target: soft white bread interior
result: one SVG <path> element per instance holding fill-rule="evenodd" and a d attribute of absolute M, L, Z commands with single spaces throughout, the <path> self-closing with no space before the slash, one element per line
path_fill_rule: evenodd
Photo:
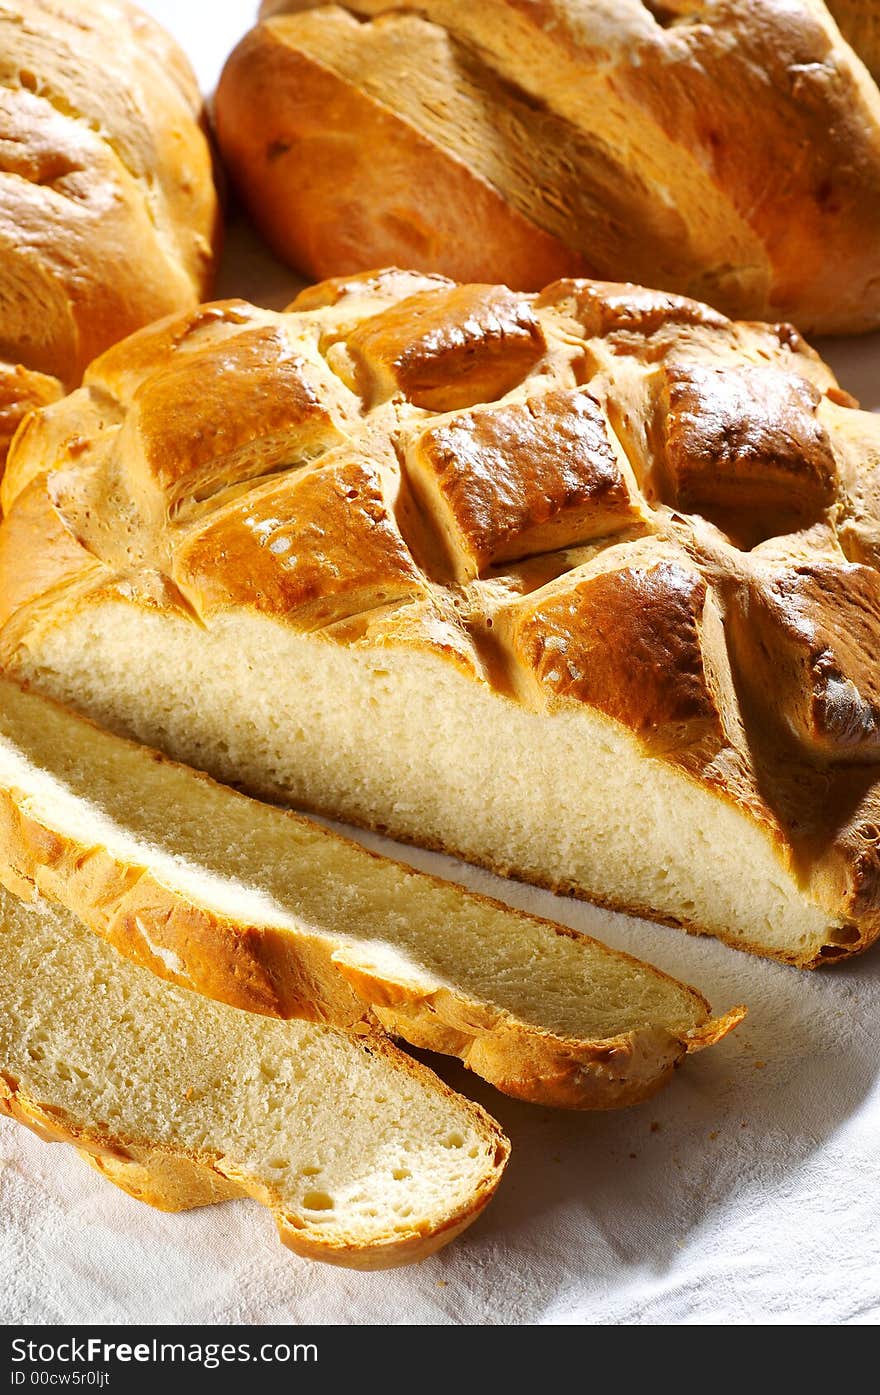
<path fill-rule="evenodd" d="M 733 323 L 704 305 L 634 286 L 564 280 L 535 296 L 392 270 L 310 286 L 283 315 L 229 301 L 145 329 L 92 363 L 83 389 L 31 416 L 15 437 L 4 482 L 0 551 L 0 661 L 7 672 L 174 756 L 252 792 L 377 828 L 543 884 L 721 936 L 731 943 L 809 967 L 864 950 L 880 933 L 880 419 L 860 410 L 791 326 Z"/>
<path fill-rule="evenodd" d="M 549 734 L 545 717 L 471 681 L 439 656 L 370 648 L 345 648 L 293 633 L 257 615 L 225 616 L 194 637 L 191 623 L 109 600 L 81 611 L 41 636 L 38 664 L 25 668 L 47 690 L 115 726 L 252 791 L 456 854 L 495 870 L 638 913 L 710 931 L 735 944 L 809 965 L 834 944 L 835 921 L 780 857 L 771 839 L 736 808 L 662 760 L 648 760 L 632 735 L 590 710 L 554 712 Z M 150 684 L 144 684 L 143 655 L 150 654 Z"/>
<path fill-rule="evenodd" d="M 414 1044 L 453 1054 L 508 1093 L 549 1104 L 586 1108 L 627 1105 L 659 1088 L 686 1053 L 713 1043 L 742 1017 L 742 1008 L 712 1020 L 702 996 L 651 967 L 554 923 L 537 919 L 368 851 L 313 822 L 245 797 L 149 750 L 112 736 L 55 703 L 0 681 L 0 879 L 26 897 L 39 895 L 63 904 L 132 959 L 171 981 L 251 1011 L 375 1030 L 381 1025 Z"/>
<path fill-rule="evenodd" d="M 40 902 L 28 905 L 0 887 L 0 1109 L 48 1139 L 74 1143 L 114 1182 L 148 1203 L 173 1211 L 237 1195 L 252 1195 L 272 1211 L 283 1243 L 302 1255 L 360 1268 L 385 1267 L 423 1258 L 453 1238 L 478 1215 L 498 1185 L 508 1153 L 507 1140 L 491 1118 L 381 1037 L 363 1040 L 332 1028 L 256 1016 L 168 984 L 118 954 L 65 910 Z"/>

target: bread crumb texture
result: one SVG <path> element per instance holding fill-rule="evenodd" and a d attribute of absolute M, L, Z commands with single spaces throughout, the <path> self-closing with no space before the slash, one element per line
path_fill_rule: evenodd
<path fill-rule="evenodd" d="M 34 417 L 15 442 L 4 485 L 0 556 L 0 656 L 7 671 L 123 732 L 260 795 L 345 818 L 552 887 L 688 927 L 802 966 L 822 964 L 859 952 L 880 932 L 880 694 L 876 679 L 880 649 L 880 423 L 841 392 L 830 371 L 790 326 L 738 323 L 697 302 L 629 285 L 562 279 L 534 295 L 387 270 L 322 283 L 280 315 L 236 301 L 210 305 L 139 332 L 92 364 L 82 389 Z M 493 935 L 493 993 L 507 979 L 505 1007 L 520 1014 L 528 951 L 501 950 Z M 435 943 L 430 973 L 449 977 Z M 474 954 L 473 991 L 487 987 Z M 556 1029 L 572 1025 L 559 1005 Z M 548 997 L 557 975 L 545 964 Z"/>
<path fill-rule="evenodd" d="M 380 1038 L 367 1042 L 327 1027 L 255 1016 L 168 984 L 120 956 L 68 912 L 39 901 L 29 905 L 2 889 L 0 900 L 0 1108 L 49 1139 L 75 1143 L 107 1177 L 143 1200 L 172 1211 L 237 1195 L 252 1195 L 271 1210 L 284 1242 L 302 1254 L 356 1267 L 382 1267 L 421 1258 L 449 1240 L 474 1219 L 497 1187 L 509 1150 L 504 1134 L 482 1109 L 449 1090 L 432 1073 Z"/>

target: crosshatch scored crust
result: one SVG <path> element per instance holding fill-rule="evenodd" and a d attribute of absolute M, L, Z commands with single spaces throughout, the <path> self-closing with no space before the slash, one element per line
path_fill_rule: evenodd
<path fill-rule="evenodd" d="M 392 270 L 310 287 L 284 315 L 226 301 L 145 329 L 95 361 L 82 390 L 30 419 L 16 439 L 2 492 L 0 645 L 6 669 L 112 725 L 258 793 L 328 812 L 604 903 L 717 934 L 734 944 L 808 967 L 860 951 L 880 932 L 880 697 L 874 677 L 880 636 L 880 500 L 876 484 L 880 424 L 839 389 L 830 371 L 789 326 L 736 323 L 696 302 L 631 286 L 560 280 L 535 296 Z"/>

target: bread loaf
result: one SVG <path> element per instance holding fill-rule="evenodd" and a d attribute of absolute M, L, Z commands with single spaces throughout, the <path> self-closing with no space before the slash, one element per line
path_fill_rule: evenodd
<path fill-rule="evenodd" d="M 75 385 L 92 357 L 133 330 L 162 315 L 191 306 L 211 290 L 218 233 L 218 211 L 209 146 L 200 122 L 201 99 L 192 73 L 182 52 L 155 22 L 125 0 L 0 0 L 0 358 Z"/>
<path fill-rule="evenodd" d="M 226 64 L 216 95 L 216 128 L 226 162 L 250 212 L 278 253 L 312 276 L 328 276 L 395 262 L 472 281 L 501 281 L 532 291 L 562 274 L 629 279 L 695 296 L 734 316 L 792 319 L 803 331 L 854 332 L 880 325 L 880 95 L 818 0 L 483 0 L 473 5 L 454 0 L 355 0 L 343 7 L 292 0 L 263 6 L 267 19 L 243 39 Z"/>
<path fill-rule="evenodd" d="M 283 1243 L 304 1256 L 359 1268 L 389 1267 L 423 1258 L 447 1243 L 475 1219 L 498 1185 L 510 1148 L 500 1128 L 481 1108 L 450 1091 L 434 1074 L 379 1037 L 365 1041 L 333 1029 L 248 1014 L 170 985 L 121 957 L 68 912 L 41 902 L 28 905 L 0 887 L 0 1109 L 50 1141 L 72 1142 L 100 1172 L 141 1201 L 174 1211 L 248 1194 L 272 1211 Z"/>
<path fill-rule="evenodd" d="M 542 921 L 380 857 L 313 823 L 253 801 L 112 735 L 38 696 L 0 681 L 0 879 L 25 898 L 40 895 L 63 904 L 133 960 L 174 982 L 251 1011 L 376 1031 L 383 1027 L 416 1045 L 453 1054 L 508 1093 L 543 1104 L 583 1108 L 619 1107 L 643 1098 L 661 1086 L 686 1053 L 712 1044 L 742 1018 L 742 1008 L 712 1021 L 703 997 L 657 971 L 573 931 Z"/>
<path fill-rule="evenodd" d="M 0 553 L 0 658 L 8 671 L 114 727 L 251 791 L 348 819 L 552 887 L 720 936 L 732 944 L 809 967 L 855 953 L 880 932 L 880 578 L 880 420 L 859 410 L 791 327 L 734 323 L 704 305 L 631 286 L 562 280 L 533 296 L 390 271 L 309 288 L 285 315 L 227 301 L 145 329 L 95 362 L 82 390 L 38 413 L 15 439 L 4 484 Z"/>

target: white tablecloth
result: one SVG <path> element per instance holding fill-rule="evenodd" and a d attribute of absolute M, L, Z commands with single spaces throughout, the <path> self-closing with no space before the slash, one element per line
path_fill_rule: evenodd
<path fill-rule="evenodd" d="M 481 1221 L 447 1251 L 416 1268 L 364 1275 L 305 1262 L 280 1248 L 268 1215 L 254 1203 L 238 1202 L 172 1217 L 148 1210 L 98 1178 L 69 1148 L 45 1145 L 16 1124 L 0 1123 L 1 1315 L 6 1322 L 614 1323 L 872 1322 L 880 1312 L 880 1266 L 876 1260 L 880 1217 L 880 952 L 846 967 L 807 976 L 721 947 L 497 879 L 433 855 L 403 851 L 409 860 L 625 947 L 700 986 L 720 1010 L 743 999 L 751 1009 L 746 1024 L 721 1046 L 691 1061 L 655 1101 L 619 1115 L 575 1116 L 517 1104 L 447 1062 L 439 1067 L 449 1081 L 480 1099 L 507 1128 L 514 1153 L 501 1191 Z M 148 5 L 186 45 L 206 89 L 257 5 L 249 0 L 153 0 Z M 295 283 L 240 228 L 231 239 L 222 288 L 283 305 Z M 845 383 L 869 406 L 880 407 L 880 343 L 875 339 L 825 347 Z"/>

